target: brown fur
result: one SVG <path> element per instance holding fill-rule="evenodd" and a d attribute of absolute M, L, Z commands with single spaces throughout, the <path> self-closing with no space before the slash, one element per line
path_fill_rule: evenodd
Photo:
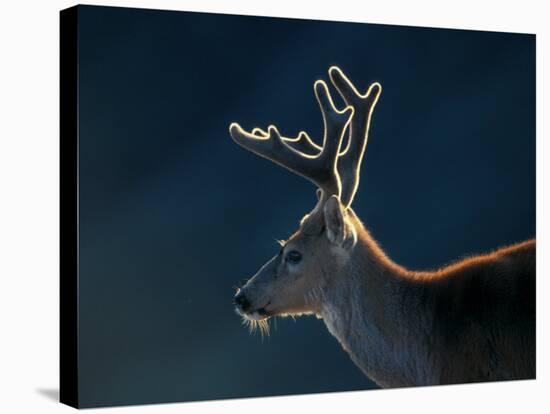
<path fill-rule="evenodd" d="M 388 387 L 535 378 L 535 241 L 531 240 L 500 249 L 488 254 L 471 257 L 433 272 L 411 272 L 392 262 L 384 253 L 357 219 L 353 223 L 358 231 L 358 242 L 346 271 L 340 277 L 348 279 L 343 282 L 335 278 L 325 299 L 341 313 L 336 323 L 329 321 L 329 328 L 365 373 L 382 386 Z M 339 289 L 353 290 L 349 301 L 334 298 L 346 296 L 335 294 Z"/>

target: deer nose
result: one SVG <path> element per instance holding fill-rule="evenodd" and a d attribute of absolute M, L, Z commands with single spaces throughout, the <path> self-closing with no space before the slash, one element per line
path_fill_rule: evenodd
<path fill-rule="evenodd" d="M 234 302 L 241 310 L 245 311 L 250 307 L 250 303 L 242 291 L 241 290 L 234 298 Z"/>

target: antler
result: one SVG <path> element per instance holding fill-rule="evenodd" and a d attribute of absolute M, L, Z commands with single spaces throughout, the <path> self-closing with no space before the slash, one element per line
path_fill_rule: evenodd
<path fill-rule="evenodd" d="M 339 68 L 333 66 L 329 70 L 331 81 L 347 105 L 341 112 L 335 107 L 325 81 L 317 81 L 314 86 L 315 94 L 322 113 L 324 124 L 323 147 L 318 146 L 303 130 L 296 138 L 282 137 L 275 126 L 269 126 L 267 131 L 255 127 L 251 132 L 244 131 L 236 122 L 231 124 L 230 133 L 234 141 L 248 150 L 272 161 L 310 180 L 322 190 L 319 204 L 332 194 L 339 195 L 344 206 L 350 207 L 359 184 L 359 173 L 368 137 L 371 115 L 381 92 L 381 84 L 373 83 L 365 94 L 361 95 Z M 349 125 L 348 145 L 343 149 L 342 141 Z"/>
<path fill-rule="evenodd" d="M 256 127 L 251 133 L 245 131 L 236 123 L 232 123 L 230 127 L 230 133 L 234 141 L 246 149 L 272 161 L 304 177 L 316 184 L 326 195 L 341 194 L 341 185 L 338 173 L 336 171 L 336 165 L 345 131 L 353 115 L 353 109 L 347 106 L 343 111 L 336 110 L 325 81 L 317 81 L 314 86 L 314 91 L 322 113 L 324 124 L 324 134 L 322 150 L 304 133 L 299 134 L 296 139 L 282 137 L 275 126 L 269 126 L 267 132 Z"/>
<path fill-rule="evenodd" d="M 340 196 L 342 203 L 347 207 L 351 205 L 359 185 L 360 175 L 359 173 L 368 138 L 368 134 L 372 112 L 379 98 L 382 88 L 380 84 L 376 82 L 372 84 L 364 95 L 360 94 L 352 83 L 338 67 L 334 66 L 329 69 L 329 74 L 331 81 L 341 96 L 345 103 L 354 109 L 354 115 L 350 127 L 348 145 L 340 155 L 338 161 L 338 171 L 342 184 L 342 190 Z"/>

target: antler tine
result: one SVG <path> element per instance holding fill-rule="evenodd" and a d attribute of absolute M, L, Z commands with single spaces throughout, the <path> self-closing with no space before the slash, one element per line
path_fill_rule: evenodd
<path fill-rule="evenodd" d="M 265 137 L 268 137 L 268 132 L 260 128 L 256 127 L 257 128 L 253 128 L 251 132 L 253 135 L 257 135 Z"/>
<path fill-rule="evenodd" d="M 315 94 L 323 117 L 324 129 L 323 146 L 321 151 L 317 158 L 322 163 L 323 167 L 321 170 L 326 176 L 324 179 L 334 181 L 334 187 L 326 189 L 322 186 L 319 186 L 324 192 L 326 196 L 333 194 L 340 195 L 341 187 L 340 179 L 336 169 L 338 158 L 345 132 L 350 122 L 353 118 L 354 110 L 351 106 L 347 106 L 344 110 L 340 111 L 336 109 L 326 83 L 321 80 L 317 80 L 314 85 Z"/>
<path fill-rule="evenodd" d="M 230 125 L 230 134 L 234 141 L 246 149 L 260 156 L 270 160 L 308 179 L 318 186 L 326 194 L 340 194 L 340 182 L 336 169 L 337 160 L 344 134 L 353 114 L 353 108 L 349 107 L 339 112 L 335 107 L 326 84 L 322 81 L 316 81 L 315 86 L 315 94 L 322 112 L 324 127 L 323 147 L 319 150 L 317 145 L 305 134 L 301 134 L 295 139 L 283 138 L 278 131 L 275 126 L 269 126 L 267 133 L 256 127 L 252 133 L 244 131 L 236 122 Z M 317 154 L 307 154 L 292 147 L 290 143 L 298 143 L 302 140 L 301 148 L 317 149 Z"/>
<path fill-rule="evenodd" d="M 305 131 L 300 131 L 297 137 L 294 138 L 281 136 L 284 142 L 295 150 L 296 150 L 307 155 L 318 155 L 322 149 L 322 147 L 316 144 L 309 136 Z M 268 132 L 260 128 L 256 127 L 250 132 L 254 135 L 257 135 L 266 137 L 269 135 Z"/>
<path fill-rule="evenodd" d="M 309 136 L 305 131 L 301 131 L 296 138 L 291 138 L 283 137 L 283 139 L 287 145 L 298 151 L 308 155 L 317 155 L 322 151 L 322 147 L 316 144 Z"/>
<path fill-rule="evenodd" d="M 360 94 L 353 84 L 338 67 L 333 66 L 329 70 L 329 75 L 333 84 L 347 105 L 353 107 L 354 111 L 354 115 L 350 125 L 349 137 L 349 141 L 346 148 L 341 152 L 338 161 L 338 171 L 341 181 L 342 190 L 340 195 L 342 203 L 347 207 L 351 205 L 359 185 L 360 175 L 360 169 L 368 138 L 368 134 L 372 112 L 379 98 L 382 88 L 380 84 L 376 82 L 370 85 L 369 89 L 364 95 Z"/>

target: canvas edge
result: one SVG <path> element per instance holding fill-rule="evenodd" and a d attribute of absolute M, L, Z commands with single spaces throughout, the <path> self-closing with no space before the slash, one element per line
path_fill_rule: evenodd
<path fill-rule="evenodd" d="M 70 8 L 60 11 L 60 112 L 60 303 L 60 402 L 76 408 L 79 408 L 78 353 L 78 5 Z"/>

